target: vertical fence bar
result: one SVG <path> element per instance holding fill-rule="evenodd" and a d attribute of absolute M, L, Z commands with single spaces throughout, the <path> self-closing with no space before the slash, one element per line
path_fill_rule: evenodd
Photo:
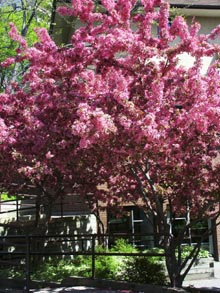
<path fill-rule="evenodd" d="M 29 293 L 30 285 L 30 236 L 28 235 L 26 235 L 26 273 L 25 271 L 26 275 L 26 280 L 25 289 L 24 291 L 28 293 Z"/>
<path fill-rule="evenodd" d="M 63 205 L 63 197 L 61 194 L 60 203 L 60 215 L 62 219 L 63 217 L 64 212 Z"/>
<path fill-rule="evenodd" d="M 18 222 L 19 218 L 19 207 L 18 202 L 18 198 L 16 195 L 16 219 Z"/>
<path fill-rule="evenodd" d="M 92 237 L 92 279 L 95 279 L 95 240 L 96 234 L 93 234 Z"/>

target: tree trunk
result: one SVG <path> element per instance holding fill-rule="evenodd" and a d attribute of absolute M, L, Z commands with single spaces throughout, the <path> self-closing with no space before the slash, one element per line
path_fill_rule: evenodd
<path fill-rule="evenodd" d="M 175 288 L 181 288 L 184 278 L 181 274 L 180 265 L 178 262 L 176 255 L 176 245 L 174 245 L 172 240 L 171 238 L 171 242 L 165 250 L 166 256 L 166 265 L 170 281 L 170 285 Z"/>

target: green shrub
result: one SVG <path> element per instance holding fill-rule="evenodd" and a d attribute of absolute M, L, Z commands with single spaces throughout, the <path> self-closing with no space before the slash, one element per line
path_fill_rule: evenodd
<path fill-rule="evenodd" d="M 162 262 L 165 258 L 161 256 L 123 256 L 120 265 L 120 270 L 118 273 L 118 279 L 131 282 L 144 283 L 152 284 L 165 285 L 166 283 L 166 278 L 164 268 L 164 264 L 163 266 Z M 134 252 L 138 252 L 138 250 L 131 245 L 127 243 L 124 239 L 118 239 L 112 249 L 112 251 L 131 253 Z M 155 253 L 155 254 L 165 252 L 161 249 L 157 248 L 148 249 L 142 252 L 144 253 Z"/>
<path fill-rule="evenodd" d="M 16 267 L 6 268 L 2 267 L 1 269 L 0 267 L 0 278 L 16 278 L 21 279 L 25 278 L 25 273 L 24 269 L 20 267 Z"/>
<path fill-rule="evenodd" d="M 12 195 L 10 195 L 6 192 L 2 192 L 1 194 L 0 192 L 0 197 L 1 201 L 16 200 L 16 196 Z"/>
<path fill-rule="evenodd" d="M 47 260 L 47 261 L 43 263 L 39 266 L 33 270 L 31 277 L 31 278 L 35 280 L 48 281 L 60 281 L 65 278 L 71 275 L 75 275 L 75 266 L 73 266 L 70 260 L 57 260 L 59 261 L 51 260 Z"/>
<path fill-rule="evenodd" d="M 161 261 L 163 258 L 159 256 L 151 257 L 123 256 L 105 256 L 100 255 L 95 257 L 95 274 L 96 278 L 110 279 L 115 280 L 122 280 L 142 283 L 163 284 L 165 283 L 165 278 L 163 268 Z M 34 267 L 32 265 L 32 271 L 31 278 L 36 280 L 47 281 L 60 281 L 69 276 L 73 276 L 92 277 L 92 256 L 85 256 L 79 255 L 74 257 L 71 259 L 63 259 L 51 258 L 46 260 Z M 123 239 L 118 239 L 113 247 L 109 250 L 100 246 L 96 247 L 96 252 L 122 252 L 128 253 L 137 252 L 139 251 Z M 4 275 L 13 277 L 18 276 L 24 277 L 24 270 L 19 271 L 18 268 L 4 271 Z M 160 249 L 155 248 L 148 250 L 144 252 L 159 253 L 164 252 Z"/>
<path fill-rule="evenodd" d="M 120 238 L 115 241 L 115 243 L 111 249 L 112 252 L 122 252 L 127 253 L 138 252 L 138 251 L 133 245 L 129 243 L 124 239 Z"/>
<path fill-rule="evenodd" d="M 122 277 L 123 280 L 126 281 L 140 283 L 151 284 L 164 285 L 167 283 L 163 264 L 154 260 L 150 257 L 142 256 L 138 257 L 131 257 L 127 258 L 127 259 L 124 266 L 124 271 Z"/>
<path fill-rule="evenodd" d="M 95 259 L 95 276 L 96 278 L 109 279 L 117 279 L 117 275 L 119 267 L 119 260 L 114 256 L 104 256 L 100 255 L 102 256 L 96 256 Z M 77 256 L 72 260 L 72 264 L 75 268 L 75 275 L 86 277 L 91 277 L 92 275 L 92 257 L 90 256 Z M 96 252 L 107 252 L 105 251 L 107 250 L 100 246 L 96 247 Z"/>
<path fill-rule="evenodd" d="M 95 260 L 95 275 L 97 278 L 108 279 L 117 279 L 118 272 L 119 266 L 119 258 L 118 260 L 116 256 L 97 256 Z M 106 250 L 102 248 L 100 248 L 96 250 L 98 251 L 96 252 L 106 252 Z"/>
<path fill-rule="evenodd" d="M 164 249 L 156 247 L 148 249 L 147 249 L 142 252 L 147 253 L 155 254 L 155 256 L 151 256 L 150 259 L 155 262 L 161 262 L 165 260 L 165 257 L 164 256 L 156 255 L 157 254 L 164 254 Z"/>
<path fill-rule="evenodd" d="M 81 256 L 79 255 L 70 260 L 50 260 L 43 263 L 35 269 L 33 271 L 32 278 L 34 279 L 52 281 L 59 281 L 66 277 L 71 275 L 73 276 L 92 277 L 92 256 Z M 122 256 L 100 256 L 96 256 L 95 261 L 95 274 L 96 278 L 110 279 L 115 280 L 121 280 L 121 274 L 126 257 Z M 100 246 L 96 246 L 96 252 L 126 252 L 128 253 L 137 251 L 132 245 L 127 243 L 124 239 L 118 239 L 113 247 L 109 250 Z"/>
<path fill-rule="evenodd" d="M 189 256 L 194 247 L 192 246 L 190 246 L 186 245 L 188 246 L 183 246 L 182 249 L 182 258 L 185 258 Z M 208 258 L 210 255 L 209 251 L 201 248 L 200 250 L 197 258 Z"/>

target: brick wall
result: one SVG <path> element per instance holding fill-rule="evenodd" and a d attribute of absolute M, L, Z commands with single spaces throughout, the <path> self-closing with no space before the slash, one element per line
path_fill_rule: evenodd
<path fill-rule="evenodd" d="M 102 232 L 107 233 L 108 223 L 107 214 L 107 210 L 104 210 L 100 212 L 100 219 L 104 226 L 104 231 Z"/>

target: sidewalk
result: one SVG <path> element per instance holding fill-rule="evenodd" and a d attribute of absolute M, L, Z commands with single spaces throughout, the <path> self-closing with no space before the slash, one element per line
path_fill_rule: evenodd
<path fill-rule="evenodd" d="M 39 293 L 62 293 L 66 292 L 73 293 L 79 292 L 84 293 L 121 293 L 136 293 L 136 292 L 124 290 L 116 291 L 105 289 L 99 289 L 91 287 L 77 286 L 78 287 L 73 286 L 75 287 L 70 287 L 64 288 L 66 287 L 53 289 L 47 288 L 39 290 L 30 290 L 30 292 Z"/>
<path fill-rule="evenodd" d="M 30 293 L 77 293 L 75 292 L 82 293 L 142 293 L 146 292 L 150 293 L 154 293 L 156 291 L 152 288 L 153 289 L 149 291 L 149 289 L 145 290 L 134 290 L 136 291 L 126 289 L 122 289 L 118 290 L 114 289 L 110 289 L 109 287 L 99 286 L 101 287 L 84 286 L 80 285 L 78 286 L 69 286 L 71 287 L 65 286 L 54 288 L 47 287 L 40 289 L 32 289 L 31 288 Z M 187 288 L 188 287 L 192 288 L 201 289 L 201 292 L 220 292 L 220 278 L 212 278 L 208 279 L 196 280 L 185 281 L 183 284 L 183 288 Z M 6 289 L 0 289 L 0 293 L 23 293 L 24 291 L 20 289 L 8 289 L 4 288 Z M 193 290 L 190 292 L 194 292 Z M 194 291 L 197 292 L 199 291 Z"/>
<path fill-rule="evenodd" d="M 100 289 L 92 287 L 79 286 L 75 286 L 73 287 L 67 287 L 57 288 L 51 289 L 53 288 L 35 289 L 30 291 L 30 292 L 37 293 L 67 293 L 65 292 L 72 293 L 80 292 L 83 293 L 137 293 L 143 293 L 141 292 L 125 290 L 118 290 L 104 289 Z M 196 280 L 186 281 L 184 282 L 183 287 L 192 287 L 196 288 L 205 289 L 204 293 L 205 292 L 220 292 L 220 279 L 211 278 L 211 279 Z M 152 293 L 154 292 L 150 292 L 148 293 Z"/>
<path fill-rule="evenodd" d="M 220 279 L 215 278 L 212 278 L 208 279 L 196 280 L 184 281 L 183 286 L 184 287 L 191 287 L 203 289 L 209 290 L 215 292 L 220 292 Z"/>

